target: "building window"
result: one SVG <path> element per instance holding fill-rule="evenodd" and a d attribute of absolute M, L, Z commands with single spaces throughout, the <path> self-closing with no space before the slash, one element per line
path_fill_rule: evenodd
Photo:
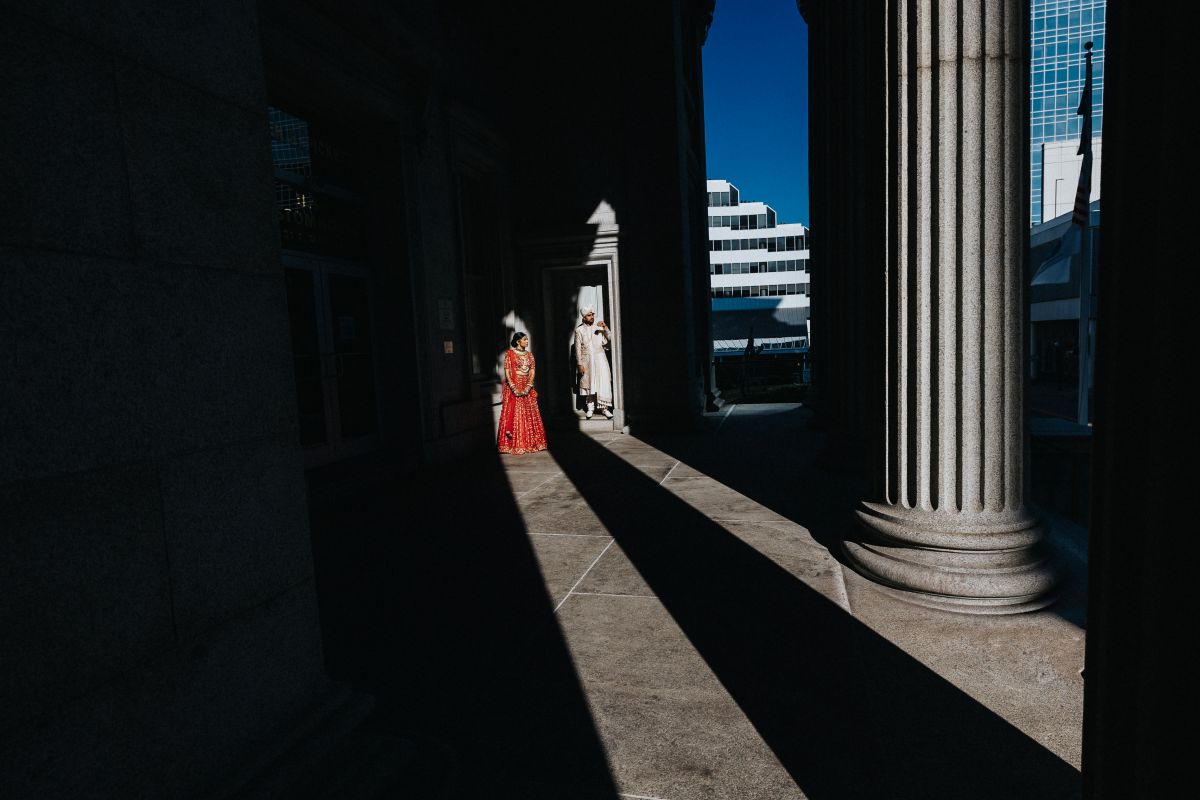
<path fill-rule="evenodd" d="M 287 249 L 358 259 L 366 254 L 366 218 L 360 173 L 352 144 L 323 127 L 269 105 L 268 116 L 274 177 L 275 196 L 282 246 Z"/>

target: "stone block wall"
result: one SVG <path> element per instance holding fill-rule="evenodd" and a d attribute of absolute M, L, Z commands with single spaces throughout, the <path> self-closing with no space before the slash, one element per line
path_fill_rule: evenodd
<path fill-rule="evenodd" d="M 618 241 L 625 401 L 633 430 L 689 426 L 703 410 L 708 321 L 697 317 L 697 285 L 707 299 L 707 219 L 697 187 L 703 185 L 703 138 L 693 120 L 701 93 L 698 68 L 685 69 L 686 49 L 694 46 L 709 8 L 702 2 L 668 4 L 610 3 L 601 12 L 581 14 L 575 6 L 520 2 L 476 13 L 480 47 L 495 39 L 507 43 L 503 58 L 490 73 L 496 95 L 505 99 L 496 112 L 511 134 L 517 237 L 526 244 L 575 237 L 603 204 L 619 226 Z M 541 276 L 526 262 L 520 279 L 524 295 L 541 296 Z M 585 262 L 591 247 L 585 240 L 577 244 L 575 261 Z"/>
<path fill-rule="evenodd" d="M 250 0 L 176 6 L 129 0 L 101 5 L 0 3 L 1 149 L 5 153 L 4 210 L 0 217 L 0 352 L 7 376 L 0 397 L 0 660 L 0 695 L 6 723 L 0 735 L 0 783 L 5 797 L 194 796 L 214 787 L 280 730 L 300 719 L 325 689 L 296 415 L 283 274 L 271 201 L 271 166 L 256 9 Z"/>

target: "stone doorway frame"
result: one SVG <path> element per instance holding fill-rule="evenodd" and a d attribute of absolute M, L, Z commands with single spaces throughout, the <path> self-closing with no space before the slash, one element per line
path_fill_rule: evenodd
<path fill-rule="evenodd" d="M 593 237 L 568 236 L 550 239 L 541 239 L 531 246 L 531 265 L 540 285 L 542 308 L 542 338 L 548 340 L 553 327 L 552 312 L 552 276 L 568 270 L 605 268 L 608 287 L 608 300 L 607 321 L 615 333 L 611 349 L 611 365 L 613 377 L 614 416 L 611 421 L 603 420 L 580 421 L 580 429 L 607 430 L 610 423 L 613 430 L 622 430 L 626 424 L 626 415 L 623 374 L 623 335 L 616 226 L 602 234 L 598 231 Z M 561 375 L 550 369 L 545 377 L 546 392 L 553 394 L 566 389 Z M 583 252 L 585 248 L 589 248 L 585 258 L 570 254 Z M 566 418 L 555 418 L 561 422 Z"/>

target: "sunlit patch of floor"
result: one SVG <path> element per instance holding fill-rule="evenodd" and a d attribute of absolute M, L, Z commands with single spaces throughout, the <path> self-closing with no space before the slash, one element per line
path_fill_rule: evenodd
<path fill-rule="evenodd" d="M 573 482 L 550 454 L 503 461 L 534 551 L 622 797 L 685 800 L 692 798 L 804 798 L 796 781 L 674 617 L 621 544 L 621 531 L 610 531 L 587 499 L 596 491 L 621 493 L 599 467 L 595 473 L 575 469 Z M 1082 703 L 1082 630 L 1049 611 L 999 619 L 958 616 L 901 603 L 843 567 L 800 523 L 737 491 L 678 458 L 632 436 L 608 435 L 592 441 L 801 583 L 984 706 L 1070 765 L 1078 768 Z M 747 419 L 764 413 L 761 408 L 746 407 Z M 819 642 L 813 642 L 814 658 L 821 658 Z M 759 418 L 746 424 L 772 424 Z"/>

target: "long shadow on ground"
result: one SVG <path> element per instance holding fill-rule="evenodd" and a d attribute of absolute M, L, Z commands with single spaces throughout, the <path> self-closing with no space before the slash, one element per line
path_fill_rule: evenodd
<path fill-rule="evenodd" d="M 663 434 L 644 437 L 646 442 L 779 514 L 806 527 L 815 539 L 837 556 L 839 543 L 853 517 L 852 512 L 864 495 L 865 486 L 857 476 L 842 474 L 831 480 L 827 472 L 814 462 L 825 434 L 811 429 L 812 412 L 803 406 L 788 404 L 740 404 L 729 411 L 704 418 L 706 434 Z"/>
<path fill-rule="evenodd" d="M 320 609 L 328 673 L 379 697 L 372 730 L 401 744 L 383 758 L 408 762 L 387 779 L 378 796 L 437 798 L 616 798 L 616 789 L 509 484 L 497 456 L 446 469 L 430 470 L 411 480 L 393 483 L 366 496 L 313 508 L 313 537 Z M 351 763 L 357 754 L 347 753 L 344 764 L 333 764 L 326 772 L 372 771 Z"/>
<path fill-rule="evenodd" d="M 1080 775 L 1074 768 L 835 605 L 612 452 L 587 437 L 560 433 L 550 447 L 557 461 L 802 790 L 811 798 L 1062 798 L 1079 795 Z"/>
<path fill-rule="evenodd" d="M 646 442 L 781 515 L 804 526 L 836 559 L 846 563 L 839 544 L 844 538 L 862 535 L 853 515 L 861 500 L 868 496 L 867 486 L 859 475 L 843 471 L 833 474 L 816 462 L 825 434 L 812 429 L 813 412 L 802 406 L 790 404 L 738 404 L 726 418 L 726 412 L 705 417 L 706 434 L 663 434 L 644 437 Z M 1086 527 L 1050 525 L 1047 541 L 1050 556 L 1060 577 L 1056 601 L 1049 610 L 1082 629 L 1085 625 L 1087 601 L 1086 557 L 1087 538 Z M 1055 466 L 1041 461 L 1034 451 L 1034 476 Z"/>

